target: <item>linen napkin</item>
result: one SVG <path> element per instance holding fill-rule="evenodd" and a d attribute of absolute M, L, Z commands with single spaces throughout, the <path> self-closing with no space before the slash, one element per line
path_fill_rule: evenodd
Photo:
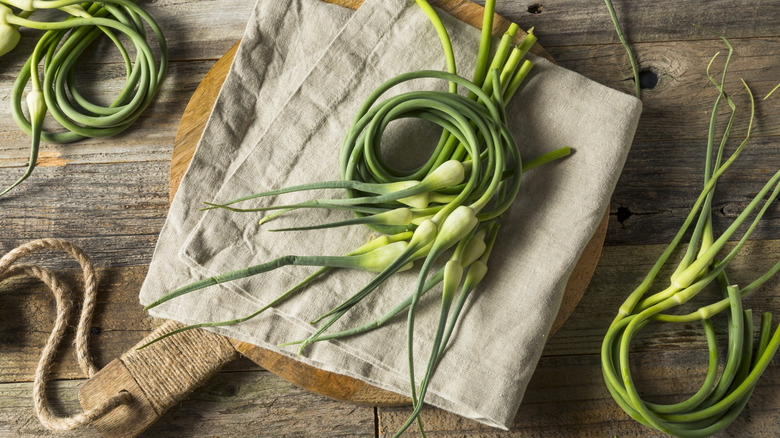
<path fill-rule="evenodd" d="M 218 210 L 196 213 L 202 201 L 223 202 L 255 192 L 306 182 L 337 180 L 340 141 L 362 100 L 385 79 L 412 70 L 445 68 L 436 31 L 412 0 L 367 0 L 356 13 L 314 0 L 297 0 L 287 4 L 262 0 L 257 3 L 231 70 L 162 231 L 140 298 L 145 305 L 175 288 L 201 278 L 264 262 L 282 255 L 342 255 L 372 237 L 368 229 L 356 227 L 313 232 L 270 233 L 265 229 L 333 221 L 348 217 L 344 212 L 305 210 L 258 227 L 259 215 Z M 508 428 L 513 419 L 542 350 L 569 275 L 603 215 L 630 146 L 641 109 L 639 101 L 533 56 L 535 68 L 507 110 L 510 127 L 526 159 L 562 146 L 572 146 L 574 155 L 524 174 L 521 192 L 511 210 L 504 216 L 500 237 L 489 263 L 489 274 L 471 299 L 431 383 L 426 402 L 495 427 Z M 216 332 L 284 353 L 312 365 L 404 394 L 408 393 L 405 318 L 402 314 L 382 329 L 353 338 L 313 344 L 297 357 L 295 347 L 279 348 L 277 344 L 305 338 L 317 328 L 308 323 L 359 290 L 374 274 L 341 270 L 295 297 L 243 325 L 217 328 Z M 314 270 L 296 267 L 195 292 L 154 309 L 151 314 L 190 323 L 235 319 L 259 309 Z M 344 316 L 331 330 L 338 330 L 374 320 L 411 293 L 416 275 L 415 270 L 397 275 Z M 394 122 L 383 139 L 391 154 L 419 159 L 437 133 L 424 123 Z M 431 292 L 420 302 L 415 337 L 416 367 L 420 376 L 427 362 L 438 317 L 438 298 Z M 461 74 L 469 76 L 476 58 L 480 31 L 439 12 L 452 38 Z M 338 192 L 316 191 L 266 199 L 262 204 L 293 203 L 318 197 L 340 196 Z M 446 89 L 446 83 L 423 79 L 393 90 Z"/>

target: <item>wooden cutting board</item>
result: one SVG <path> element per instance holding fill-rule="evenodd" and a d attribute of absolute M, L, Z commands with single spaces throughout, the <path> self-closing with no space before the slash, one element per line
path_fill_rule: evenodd
<path fill-rule="evenodd" d="M 288 357 L 251 344 L 227 338 L 202 330 L 191 330 L 165 339 L 137 353 L 134 348 L 108 365 L 85 384 L 80 391 L 79 400 L 86 410 L 120 390 L 130 391 L 135 399 L 132 405 L 118 408 L 92 424 L 105 436 L 134 436 L 141 433 L 170 407 L 228 362 L 236 358 L 239 352 L 259 365 L 298 386 L 328 397 L 358 404 L 379 405 L 396 405 L 409 403 L 407 397 L 369 385 L 359 380 L 318 369 Z M 210 70 L 194 93 L 183 115 L 175 140 L 171 163 L 170 184 L 170 196 L 172 200 L 190 162 L 222 85 L 227 75 L 238 47 L 237 42 Z M 585 249 L 568 282 L 560 309 L 551 331 L 551 335 L 563 324 L 580 300 L 596 268 L 606 232 L 608 215 L 607 211 L 593 237 Z M 481 29 L 483 8 L 466 0 L 436 0 L 431 3 L 467 23 Z M 141 345 L 181 326 L 170 320 L 137 345 Z M 509 21 L 497 15 L 494 19 L 493 35 L 500 37 L 510 25 Z M 356 10 L 363 0 L 323 0 Z M 552 58 L 537 44 L 531 51 L 552 60 Z M 516 41 L 521 40 L 525 34 L 520 31 Z"/>
<path fill-rule="evenodd" d="M 209 116 L 235 56 L 239 43 L 237 43 L 221 57 L 199 85 L 185 110 L 175 139 L 171 165 L 170 182 L 170 196 L 172 200 L 192 158 Z M 332 378 L 339 380 L 338 387 L 347 382 L 350 387 L 356 386 L 349 379 L 319 370 L 260 347 L 238 341 L 232 341 L 239 351 L 262 366 L 294 383 L 321 394 L 340 399 L 355 401 L 355 394 L 348 395 L 340 390 L 333 394 Z M 562 325 L 577 305 L 589 283 L 598 261 L 606 232 L 608 217 L 607 212 L 590 242 L 583 253 L 568 283 L 559 312 L 551 330 L 551 336 Z M 443 8 L 462 20 L 481 29 L 483 8 L 468 1 L 443 1 L 430 2 Z M 365 400 L 362 396 L 359 401 L 374 405 L 394 401 L 405 403 L 408 399 L 377 389 Z M 509 21 L 497 15 L 494 21 L 494 35 L 502 35 L 510 25 Z M 356 8 L 363 0 L 333 0 L 328 2 Z M 537 44 L 532 52 L 553 59 Z M 318 374 L 328 375 L 323 379 L 311 377 Z M 526 34 L 521 31 L 516 39 L 521 40 Z M 353 382 L 363 388 L 363 382 Z"/>

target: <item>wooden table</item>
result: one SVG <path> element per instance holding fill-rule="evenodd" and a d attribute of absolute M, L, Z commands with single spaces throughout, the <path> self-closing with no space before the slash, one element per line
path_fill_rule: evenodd
<path fill-rule="evenodd" d="M 678 228 L 701 187 L 706 130 L 716 92 L 703 73 L 711 55 L 725 49 L 721 41 L 691 26 L 693 22 L 728 35 L 736 50 L 727 87 L 740 109 L 733 137 L 746 133 L 747 99 L 737 78 L 742 77 L 761 98 L 780 81 L 780 0 L 744 2 L 684 0 L 676 3 L 616 0 L 616 7 L 644 71 L 657 75 L 658 83 L 643 94 L 644 111 L 626 166 L 611 201 L 610 223 L 601 261 L 585 297 L 566 324 L 549 341 L 511 432 L 503 432 L 430 408 L 424 413 L 430 436 L 570 437 L 575 436 L 655 436 L 618 409 L 602 382 L 598 354 L 602 337 L 623 298 L 640 280 Z M 163 0 L 146 6 L 167 32 L 172 58 L 169 75 L 156 102 L 134 128 L 117 137 L 61 146 L 43 145 L 39 165 L 32 177 L 0 202 L 0 254 L 36 237 L 63 237 L 83 246 L 101 269 L 100 297 L 92 335 L 92 353 L 100 367 L 139 341 L 158 323 L 142 313 L 137 296 L 168 208 L 168 177 L 171 149 L 181 115 L 196 86 L 216 60 L 239 39 L 254 1 L 200 0 L 196 2 Z M 405 408 L 359 407 L 332 401 L 296 388 L 244 359 L 229 366 L 158 422 L 145 436 L 383 436 L 394 431 L 410 412 Z M 499 2 L 498 12 L 527 28 L 534 26 L 541 43 L 561 65 L 618 90 L 632 93 L 631 71 L 602 1 L 553 0 L 543 3 Z M 31 397 L 33 372 L 54 319 L 53 297 L 34 280 L 17 279 L 0 284 L 0 436 L 53 435 L 36 420 Z M 662 400 L 665 394 L 690 394 L 706 369 L 706 344 L 698 325 L 649 331 L 634 344 L 636 373 L 644 393 Z M 758 102 L 753 139 L 742 157 L 720 183 L 714 208 L 715 226 L 721 231 L 780 165 L 780 97 Z M 15 127 L 8 110 L 10 87 L 32 42 L 25 37 L 19 49 L 0 62 L 0 186 L 17 179 L 28 153 L 28 138 Z M 774 359 L 743 413 L 722 436 L 777 437 L 780 433 L 780 359 Z M 733 282 L 745 284 L 780 258 L 780 208 L 771 209 L 731 272 Z M 61 413 L 80 410 L 75 396 L 83 380 L 72 351 L 65 351 L 54 368 L 52 397 Z M 780 314 L 780 280 L 774 280 L 746 300 L 746 307 Z M 108 63 L 96 70 L 101 89 L 111 94 L 121 86 L 122 64 Z M 58 256 L 40 261 L 77 284 L 75 265 Z M 96 436 L 95 430 L 82 430 L 58 436 Z M 722 324 L 719 339 L 725 341 Z"/>

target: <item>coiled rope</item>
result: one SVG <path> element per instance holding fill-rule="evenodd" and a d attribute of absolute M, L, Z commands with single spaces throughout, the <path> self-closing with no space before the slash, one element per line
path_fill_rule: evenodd
<path fill-rule="evenodd" d="M 73 305 L 68 288 L 57 279 L 49 270 L 33 265 L 16 264 L 19 259 L 34 252 L 50 249 L 59 250 L 71 255 L 79 264 L 83 272 L 84 292 L 84 299 L 75 339 L 75 345 L 79 367 L 86 376 L 91 378 L 98 370 L 87 353 L 88 338 L 96 301 L 97 284 L 95 270 L 89 257 L 82 249 L 64 240 L 51 238 L 31 241 L 12 250 L 0 259 L 0 281 L 14 276 L 27 275 L 38 278 L 51 290 L 55 297 L 57 317 L 52 332 L 47 341 L 35 372 L 33 394 L 36 413 L 41 423 L 46 427 L 53 430 L 70 430 L 84 426 L 103 416 L 110 411 L 121 404 L 130 402 L 132 396 L 127 391 L 121 391 L 93 408 L 81 413 L 66 417 L 57 416 L 51 411 L 46 395 L 48 377 L 58 349 L 64 337 L 65 330 L 70 319 Z"/>

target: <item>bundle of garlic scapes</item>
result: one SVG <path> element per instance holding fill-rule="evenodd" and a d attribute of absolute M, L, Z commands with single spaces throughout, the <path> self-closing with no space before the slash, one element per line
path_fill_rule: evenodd
<path fill-rule="evenodd" d="M 533 65 L 523 58 L 536 40 L 531 31 L 517 48 L 510 44 L 519 28 L 513 24 L 503 37 L 489 65 L 494 1 L 486 1 L 480 47 L 474 79 L 468 80 L 456 74 L 453 52 L 447 32 L 436 13 L 424 0 L 416 1 L 433 23 L 442 41 L 449 71 L 413 71 L 388 80 L 371 93 L 359 110 L 347 132 L 340 153 L 340 181 L 314 183 L 259 193 L 208 207 L 229 209 L 238 212 L 276 211 L 260 221 L 264 222 L 299 209 L 320 208 L 352 211 L 356 217 L 338 222 L 294 228 L 300 230 L 364 224 L 383 235 L 343 256 L 284 256 L 268 262 L 204 279 L 172 291 L 146 307 L 151 308 L 198 289 L 266 272 L 289 265 L 322 267 L 265 307 L 240 319 L 191 325 L 157 339 L 197 327 L 210 327 L 236 324 L 254 317 L 298 292 L 315 279 L 336 268 L 357 269 L 379 273 L 370 282 L 339 305 L 325 312 L 312 323 L 322 323 L 309 338 L 285 344 L 300 344 L 299 353 L 314 342 L 354 335 L 380 327 L 392 317 L 406 309 L 410 391 L 415 410 L 399 433 L 418 419 L 428 386 L 468 297 L 486 275 L 488 260 L 498 233 L 500 217 L 511 205 L 519 191 L 522 172 L 567 155 L 571 152 L 565 147 L 524 163 L 506 123 L 505 106 L 517 91 Z M 415 118 L 434 123 L 442 128 L 442 134 L 429 159 L 416 170 L 403 170 L 390 166 L 382 156 L 382 136 L 389 123 L 400 118 Z M 326 333 L 327 329 L 395 273 L 408 269 L 419 259 L 423 260 L 416 285 L 408 297 L 378 320 L 337 333 Z M 439 321 L 426 371 L 418 386 L 414 366 L 415 314 L 419 298 L 443 282 Z M 260 198 L 314 189 L 345 189 L 348 197 L 340 199 L 314 199 L 303 203 L 237 209 L 236 204 Z M 397 85 L 419 79 L 436 79 L 449 83 L 449 91 L 415 91 L 403 93 L 380 101 L 380 97 Z M 433 274 L 434 262 L 449 254 L 443 268 Z M 458 94 L 459 86 L 469 94 Z"/>
<path fill-rule="evenodd" d="M 1 192 L 0 197 L 30 176 L 35 167 L 41 140 L 53 143 L 67 143 L 89 137 L 104 137 L 114 135 L 127 129 L 134 123 L 154 98 L 167 72 L 168 59 L 166 42 L 161 30 L 151 16 L 139 6 L 128 0 L 108 0 L 97 3 L 86 3 L 76 0 L 0 0 L 0 57 L 13 50 L 20 40 L 19 27 L 25 27 L 45 31 L 18 76 L 11 93 L 11 111 L 18 126 L 32 137 L 29 162 L 25 173 L 14 183 Z M 103 34 L 115 44 L 125 64 L 126 80 L 124 87 L 110 105 L 106 106 L 92 102 L 79 92 L 75 84 L 75 70 L 88 47 Z M 31 20 L 30 16 L 37 10 L 59 10 L 70 15 L 65 20 L 58 22 L 43 22 Z M 48 132 L 43 130 L 43 123 L 47 110 L 66 132 Z M 32 88 L 26 97 L 29 119 L 23 114 L 21 101 L 25 88 L 31 80 Z M 150 27 L 160 52 L 156 54 L 149 44 L 146 26 Z M 136 59 L 132 59 L 120 35 L 125 37 L 134 48 Z M 11 8 L 19 9 L 16 14 Z"/>
<path fill-rule="evenodd" d="M 703 189 L 679 231 L 640 284 L 621 305 L 603 340 L 601 354 L 602 371 L 608 390 L 620 407 L 634 419 L 647 426 L 677 437 L 706 437 L 723 430 L 738 416 L 746 405 L 759 379 L 780 347 L 780 326 L 772 334 L 771 313 L 762 314 L 757 345 L 753 346 L 753 320 L 751 311 L 742 309 L 742 298 L 760 286 L 780 270 L 779 261 L 770 270 L 742 288 L 729 282 L 725 269 L 745 244 L 761 219 L 780 193 L 780 171 L 775 172 L 728 228 L 717 239 L 713 232 L 711 211 L 716 182 L 737 158 L 748 142 L 755 112 L 752 92 L 743 80 L 752 107 L 746 136 L 729 158 L 724 161 L 724 151 L 735 117 L 735 104 L 724 90 L 726 74 L 733 50 L 726 38 L 716 34 L 724 41 L 729 50 L 724 66 L 720 83 L 709 74 L 715 54 L 707 68 L 707 76 L 719 92 L 710 119 Z M 690 323 L 700 321 L 707 341 L 709 362 L 706 376 L 699 390 L 684 400 L 669 404 L 653 403 L 643 400 L 634 383 L 630 363 L 630 345 L 640 331 L 650 323 L 671 324 Z M 692 225 L 691 238 L 682 258 L 663 289 L 650 295 L 652 284 Z M 728 321 L 728 353 L 725 365 L 719 374 L 718 346 L 712 320 L 723 313 Z M 714 281 L 721 288 L 722 298 L 692 311 L 680 310 Z M 732 108 L 729 121 L 721 136 L 719 148 L 714 150 L 716 122 L 719 108 L 724 101 Z M 754 217 L 738 242 L 720 259 L 718 254 L 754 211 Z"/>

